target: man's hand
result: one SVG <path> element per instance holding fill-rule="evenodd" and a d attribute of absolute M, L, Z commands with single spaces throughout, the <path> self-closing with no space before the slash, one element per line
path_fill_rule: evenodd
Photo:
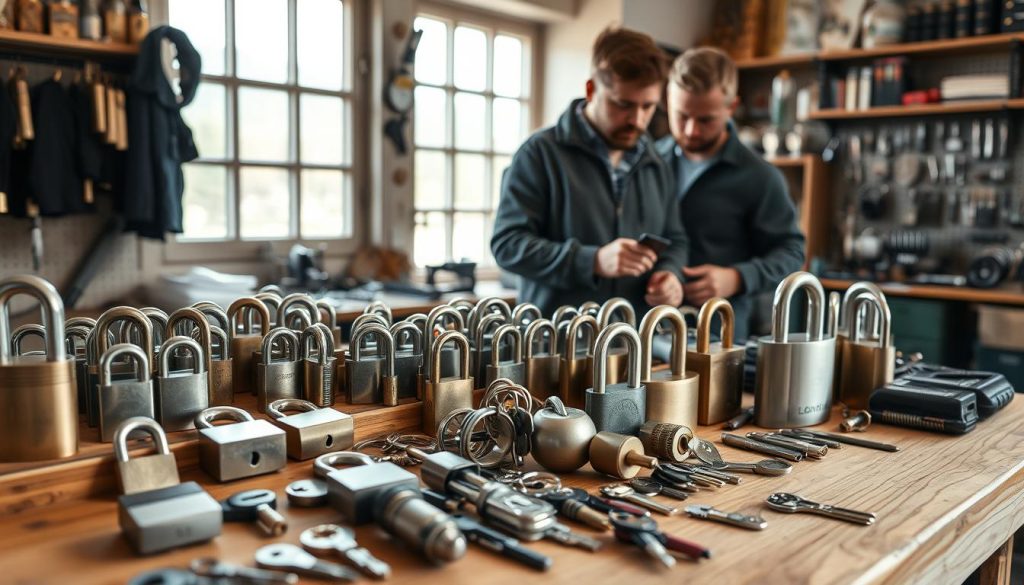
<path fill-rule="evenodd" d="M 683 298 L 683 287 L 678 278 L 674 273 L 667 271 L 657 271 L 650 278 L 647 285 L 647 293 L 645 297 L 645 301 L 649 306 L 665 305 L 669 305 L 673 307 L 677 307 L 682 304 Z"/>
<path fill-rule="evenodd" d="M 683 287 L 686 298 L 692 305 L 699 307 L 708 300 L 714 297 L 728 298 L 740 292 L 742 284 L 742 278 L 739 272 L 734 268 L 706 264 L 698 266 L 681 268 L 687 280 Z"/>
<path fill-rule="evenodd" d="M 650 271 L 657 260 L 657 256 L 651 249 L 641 245 L 635 240 L 627 238 L 618 238 L 599 249 L 595 257 L 594 271 L 597 276 L 605 278 L 617 278 L 627 276 L 640 276 Z"/>

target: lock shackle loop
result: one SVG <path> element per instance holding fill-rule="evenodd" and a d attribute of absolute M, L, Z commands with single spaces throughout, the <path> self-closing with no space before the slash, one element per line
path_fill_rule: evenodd
<path fill-rule="evenodd" d="M 644 317 L 641 322 L 639 336 L 641 340 L 640 349 L 641 370 L 640 375 L 640 380 L 650 380 L 652 368 L 652 349 L 654 337 L 658 324 L 665 320 L 669 320 L 672 330 L 671 354 L 669 363 L 673 376 L 686 376 L 687 327 L 683 314 L 674 307 L 667 305 L 661 305 L 651 309 Z"/>
<path fill-rule="evenodd" d="M 790 306 L 793 296 L 797 290 L 805 289 L 808 299 L 808 321 L 807 342 L 822 341 L 824 329 L 825 293 L 820 281 L 809 272 L 793 272 L 783 280 L 776 290 L 773 302 L 772 338 L 775 343 L 789 343 Z"/>
<path fill-rule="evenodd" d="M 156 421 L 151 418 L 143 416 L 135 416 L 124 420 L 116 428 L 113 439 L 115 459 L 122 463 L 126 463 L 130 460 L 127 444 L 128 437 L 135 431 L 142 431 L 148 433 L 153 439 L 157 454 L 166 455 L 171 453 L 165 431 Z"/>
<path fill-rule="evenodd" d="M 163 345 L 160 355 L 158 376 L 166 378 L 171 374 L 170 363 L 170 359 L 175 350 L 182 349 L 186 349 L 192 354 L 193 360 L 193 374 L 203 374 L 208 372 L 205 353 L 199 343 L 189 337 L 179 336 L 174 336 L 167 340 Z"/>
<path fill-rule="evenodd" d="M 511 364 L 521 363 L 523 360 L 522 334 L 517 325 L 513 324 L 503 324 L 498 327 L 492 338 L 491 365 L 497 369 L 502 363 L 500 358 L 502 341 L 507 337 L 511 337 L 512 349 L 512 353 Z"/>
<path fill-rule="evenodd" d="M 415 324 L 421 331 L 425 340 L 426 338 L 426 332 L 425 328 L 427 319 L 427 315 L 423 313 L 415 313 L 405 318 L 402 322 L 406 322 Z"/>
<path fill-rule="evenodd" d="M 460 352 L 459 359 L 460 372 L 459 379 L 470 379 L 470 366 L 469 362 L 470 348 L 468 339 L 461 331 L 449 330 L 444 332 L 434 340 L 430 354 L 428 378 L 431 383 L 439 383 L 441 379 L 441 351 L 447 343 L 451 342 L 455 344 L 456 350 Z"/>
<path fill-rule="evenodd" d="M 607 359 L 610 348 L 616 339 L 622 337 L 626 341 L 628 359 L 627 374 L 627 388 L 636 388 L 640 387 L 640 362 L 639 357 L 641 346 L 640 338 L 638 332 L 626 323 L 611 323 L 600 332 L 595 343 L 593 376 L 593 393 L 604 393 L 607 386 Z"/>
<path fill-rule="evenodd" d="M 369 314 L 362 314 L 355 318 L 350 327 L 350 346 L 353 346 L 356 333 L 365 326 L 372 324 L 376 324 L 385 327 L 385 328 L 389 326 L 383 317 L 375 313 Z M 355 348 L 350 347 L 350 351 Z"/>
<path fill-rule="evenodd" d="M 696 352 L 704 355 L 710 353 L 711 339 L 711 328 L 714 315 L 718 313 L 721 319 L 720 336 L 722 349 L 731 349 L 734 345 L 735 319 L 734 309 L 727 299 L 719 297 L 714 297 L 705 302 L 698 312 L 697 319 Z"/>
<path fill-rule="evenodd" d="M 483 317 L 492 313 L 498 313 L 503 314 L 507 323 L 512 317 L 512 311 L 507 302 L 498 297 L 491 296 L 480 299 L 474 307 L 475 311 L 470 313 L 470 319 L 469 328 L 471 332 L 475 331 Z"/>
<path fill-rule="evenodd" d="M 281 325 L 285 326 L 296 331 L 301 332 L 312 326 L 316 322 L 303 310 L 297 307 L 291 309 L 285 316 L 285 320 Z"/>
<path fill-rule="evenodd" d="M 333 304 L 323 299 L 318 299 L 315 303 L 320 317 L 320 321 L 333 330 L 334 328 L 338 327 L 337 310 Z"/>
<path fill-rule="evenodd" d="M 255 311 L 260 317 L 260 335 L 261 337 L 269 333 L 271 326 L 269 311 L 267 307 L 260 299 L 253 297 L 243 297 L 234 301 L 229 307 L 226 312 L 229 319 L 229 335 L 233 338 L 237 335 L 238 331 L 239 319 L 242 315 L 243 309 L 248 308 L 251 316 L 251 311 Z M 247 321 L 245 328 L 241 333 L 245 335 L 254 335 L 253 326 Z"/>
<path fill-rule="evenodd" d="M 211 301 L 200 301 L 193 304 L 192 308 L 198 310 L 205 318 L 209 325 L 214 326 L 220 326 L 226 333 L 230 328 L 230 323 L 224 310 L 218 305 Z"/>
<path fill-rule="evenodd" d="M 393 314 L 390 306 L 382 301 L 377 300 L 371 302 L 364 308 L 363 313 L 366 314 L 376 314 L 385 320 L 385 325 L 390 326 L 394 321 Z"/>
<path fill-rule="evenodd" d="M 594 301 L 586 301 L 579 306 L 577 310 L 579 314 L 590 315 L 597 318 L 600 312 L 602 305 Z"/>
<path fill-rule="evenodd" d="M 422 331 L 416 324 L 405 321 L 401 321 L 392 325 L 389 330 L 394 340 L 396 353 L 402 345 L 401 341 L 403 333 L 407 338 L 412 337 L 412 350 L 414 355 L 422 353 L 423 341 L 423 336 Z"/>
<path fill-rule="evenodd" d="M 76 339 L 80 341 L 83 352 L 87 351 L 89 335 L 91 329 L 83 326 L 66 327 L 66 331 L 65 335 L 68 345 L 69 352 L 76 356 L 80 355 L 78 349 L 79 345 L 75 343 Z"/>
<path fill-rule="evenodd" d="M 283 298 L 285 294 L 282 288 L 275 284 L 266 284 L 261 287 L 258 291 L 259 294 L 266 294 L 275 296 L 279 298 Z"/>
<path fill-rule="evenodd" d="M 617 313 L 621 313 L 624 318 L 623 321 L 636 329 L 637 323 L 635 309 L 629 301 L 621 297 L 614 297 L 607 300 L 600 308 L 596 318 L 601 329 L 606 328 L 611 322 L 612 317 Z"/>
<path fill-rule="evenodd" d="M 543 332 L 548 332 L 548 356 L 558 356 L 556 344 L 557 344 L 557 332 L 553 323 L 549 320 L 541 318 L 531 322 L 527 327 L 523 337 L 524 359 L 531 359 L 535 357 L 534 349 L 537 344 L 543 345 L 544 339 Z"/>
<path fill-rule="evenodd" d="M 316 358 L 318 365 L 325 366 L 330 359 L 334 357 L 333 335 L 327 327 L 321 323 L 316 323 L 304 329 L 299 336 L 299 358 L 302 360 L 308 360 L 312 358 L 312 349 L 316 346 L 317 354 Z"/>
<path fill-rule="evenodd" d="M 314 461 L 314 473 L 320 477 L 325 477 L 331 473 L 339 470 L 340 466 L 348 466 L 371 465 L 377 463 L 372 457 L 364 453 L 353 451 L 337 451 L 323 454 L 317 457 Z"/>
<path fill-rule="evenodd" d="M 839 326 L 841 307 L 841 295 L 836 291 L 829 292 L 828 305 L 828 317 L 826 337 L 836 337 L 839 332 Z"/>
<path fill-rule="evenodd" d="M 867 281 L 859 281 L 851 284 L 843 294 L 840 308 L 839 325 L 839 331 L 846 331 L 847 333 L 854 316 L 849 310 L 851 301 L 862 293 L 869 293 L 876 297 L 880 302 L 887 302 L 884 294 L 881 290 L 875 283 Z"/>
<path fill-rule="evenodd" d="M 476 302 L 471 299 L 467 297 L 458 297 L 451 300 L 446 304 L 457 309 L 461 309 L 472 310 L 476 306 Z"/>
<path fill-rule="evenodd" d="M 72 317 L 65 320 L 65 328 L 76 327 L 85 327 L 91 330 L 96 327 L 96 319 L 78 316 L 79 317 Z"/>
<path fill-rule="evenodd" d="M 395 342 L 390 330 L 384 325 L 376 323 L 371 323 L 361 327 L 354 335 L 350 348 L 353 362 L 362 360 L 362 343 L 366 336 L 371 335 L 375 336 L 378 346 L 377 354 L 383 356 L 385 367 L 385 376 L 394 376 Z"/>
<path fill-rule="evenodd" d="M 513 310 L 511 317 L 511 323 L 521 328 L 523 328 L 534 320 L 544 318 L 541 310 L 534 303 L 527 302 L 518 304 Z M 529 317 L 529 321 L 524 321 Z"/>
<path fill-rule="evenodd" d="M 226 331 L 220 327 L 210 324 L 211 347 L 210 351 L 211 355 L 211 361 L 226 361 L 231 359 L 230 352 L 230 340 Z M 216 346 L 212 345 L 214 338 L 219 342 Z"/>
<path fill-rule="evenodd" d="M 120 357 L 125 356 L 129 357 L 133 363 L 136 381 L 141 382 L 151 381 L 151 370 L 147 354 L 140 348 L 133 344 L 124 343 L 111 346 L 101 357 L 99 363 L 99 386 L 111 386 L 112 378 L 112 366 Z"/>
<path fill-rule="evenodd" d="M 192 323 L 194 329 L 188 332 L 188 339 L 192 340 L 192 334 L 197 331 L 199 336 L 198 342 L 201 351 L 194 354 L 196 362 L 202 361 L 204 369 L 194 373 L 210 372 L 212 367 L 212 341 L 210 325 L 204 313 L 194 308 L 182 308 L 175 311 L 169 316 L 165 330 L 165 338 L 172 338 L 173 332 L 180 324 Z M 161 354 L 161 367 L 168 353 L 165 349 L 170 339 L 166 339 L 162 345 Z"/>
<path fill-rule="evenodd" d="M 476 349 L 478 357 L 483 355 L 485 347 L 485 338 L 488 332 L 492 329 L 496 330 L 506 323 L 505 318 L 501 315 L 497 313 L 493 313 L 484 316 L 477 324 L 475 329 L 474 346 Z"/>
<path fill-rule="evenodd" d="M 427 316 L 424 326 L 424 340 L 427 356 L 425 364 L 429 367 L 436 342 L 435 329 L 440 322 L 444 319 L 449 319 L 454 322 L 456 330 L 462 332 L 465 328 L 465 322 L 460 312 L 455 308 L 445 305 L 440 305 L 432 309 Z"/>
<path fill-rule="evenodd" d="M 879 339 L 879 348 L 889 348 L 891 341 L 891 313 L 888 305 L 884 297 L 880 299 L 871 293 L 863 292 L 850 301 L 850 310 L 854 315 L 849 334 L 852 341 L 861 341 L 861 314 L 860 307 L 864 305 L 874 309 L 875 314 L 879 316 L 881 329 Z"/>
<path fill-rule="evenodd" d="M 599 326 L 596 318 L 590 315 L 582 314 L 578 314 L 569 323 L 566 335 L 566 340 L 565 353 L 566 359 L 571 360 L 577 359 L 578 350 L 577 345 L 580 335 L 584 330 L 589 332 L 585 338 L 585 351 L 584 356 L 593 355 L 594 348 L 599 331 Z"/>
<path fill-rule="evenodd" d="M 26 294 L 34 297 L 39 301 L 43 325 L 49 334 L 46 340 L 46 361 L 51 362 L 59 362 L 67 359 L 65 343 L 64 305 L 58 292 L 54 286 L 43 278 L 32 275 L 15 275 L 0 281 L 0 363 L 4 363 L 11 358 L 11 348 L 8 342 L 11 335 L 9 316 L 9 299 L 17 294 Z"/>
<path fill-rule="evenodd" d="M 268 415 L 275 419 L 280 419 L 285 417 L 287 412 L 311 412 L 320 409 L 314 404 L 306 400 L 295 398 L 282 398 L 273 401 L 268 405 L 266 411 Z"/>
<path fill-rule="evenodd" d="M 565 417 L 569 417 L 566 407 L 560 398 L 556 396 L 550 396 L 545 400 L 543 408 L 551 410 L 560 416 Z"/>
<path fill-rule="evenodd" d="M 232 406 L 214 406 L 206 409 L 197 414 L 194 421 L 197 428 L 204 429 L 215 427 L 213 422 L 223 420 L 229 420 L 235 423 L 249 422 L 255 420 L 249 412 L 240 408 Z"/>
<path fill-rule="evenodd" d="M 261 344 L 262 363 L 267 364 L 273 363 L 273 349 L 278 340 L 282 340 L 286 357 L 285 361 L 292 362 L 298 361 L 299 357 L 299 336 L 295 331 L 282 326 L 278 326 L 271 330 L 267 335 L 263 337 Z"/>
<path fill-rule="evenodd" d="M 260 301 L 267 309 L 269 317 L 269 328 L 276 327 L 278 323 L 279 309 L 283 296 L 269 292 L 261 292 L 253 296 L 254 298 Z M 252 315 L 250 311 L 248 315 Z"/>
<path fill-rule="evenodd" d="M 46 345 L 46 330 L 42 325 L 36 324 L 26 324 L 18 327 L 12 332 L 10 342 L 12 351 L 15 356 L 19 356 L 23 355 L 22 348 L 22 343 L 26 337 L 33 336 L 37 337 L 42 341 L 44 346 Z M 67 335 L 67 328 L 65 328 L 65 338 Z"/>
<path fill-rule="evenodd" d="M 155 307 L 144 307 L 139 310 L 149 319 L 151 328 L 152 338 L 152 354 L 156 356 L 166 336 L 164 333 L 167 327 L 169 316 L 165 311 Z"/>
<path fill-rule="evenodd" d="M 286 325 L 289 323 L 290 313 L 296 308 L 304 310 L 309 319 L 307 326 L 320 322 L 320 313 L 313 298 L 307 294 L 303 293 L 292 293 L 283 298 L 278 309 L 278 317 L 279 325 Z"/>
<path fill-rule="evenodd" d="M 553 324 L 558 325 L 563 321 L 570 321 L 575 317 L 581 314 L 576 308 L 570 305 L 562 305 L 557 307 L 553 313 L 551 320 Z"/>
<path fill-rule="evenodd" d="M 125 306 L 111 308 L 104 312 L 98 320 L 95 331 L 96 355 L 101 356 L 105 353 L 111 344 L 108 335 L 113 324 L 119 321 L 130 321 L 137 327 L 141 334 L 140 347 L 147 353 L 147 357 L 151 366 L 155 366 L 153 350 L 153 339 L 151 323 L 148 317 L 137 309 Z"/>

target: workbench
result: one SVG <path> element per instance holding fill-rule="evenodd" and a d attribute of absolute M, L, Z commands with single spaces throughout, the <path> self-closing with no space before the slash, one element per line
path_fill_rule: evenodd
<path fill-rule="evenodd" d="M 662 529 L 711 548 L 712 558 L 695 562 L 681 558 L 673 569 L 665 569 L 636 548 L 616 542 L 610 533 L 597 536 L 606 542 L 602 550 L 591 553 L 545 541 L 529 545 L 555 559 L 550 571 L 541 574 L 471 544 L 464 559 L 443 567 L 433 566 L 373 525 L 356 529 L 358 542 L 393 567 L 390 583 L 517 584 L 537 581 L 555 583 L 709 583 L 714 585 L 748 583 L 953 583 L 958 584 L 983 564 L 983 584 L 1008 583 L 1012 535 L 1024 522 L 1024 400 L 1019 399 L 963 437 L 878 425 L 856 436 L 900 445 L 902 451 L 891 453 L 850 446 L 831 451 L 824 459 L 795 463 L 791 474 L 777 478 L 743 474 L 743 483 L 696 494 L 688 502 L 712 504 L 722 510 L 761 514 L 769 526 L 759 533 L 683 516 L 655 516 Z M 210 542 L 149 557 L 136 556 L 121 535 L 116 521 L 116 495 L 111 454 L 35 466 L 4 466 L 0 480 L 0 573 L 4 583 L 122 583 L 143 570 L 170 566 L 185 567 L 194 558 L 208 556 L 251 565 L 255 550 L 270 542 L 297 543 L 300 531 L 317 524 L 342 520 L 332 509 L 289 509 L 283 490 L 289 482 L 312 476 L 312 462 L 291 462 L 282 472 L 218 485 L 197 468 L 197 445 L 185 431 L 173 444 L 183 481 L 197 480 L 218 500 L 245 489 L 270 488 L 278 492 L 279 508 L 289 521 L 289 530 L 279 539 L 264 538 L 252 524 L 225 524 L 223 534 Z M 816 501 L 876 513 L 878 522 L 867 528 L 808 514 L 789 515 L 768 510 L 762 502 L 775 491 L 789 491 Z M 417 432 L 420 424 L 420 404 L 412 400 L 391 408 L 371 408 L 355 413 L 356 440 L 393 432 Z M 701 427 L 697 434 L 715 442 L 727 461 L 756 461 L 764 457 L 721 445 L 717 427 Z M 563 477 L 566 483 L 592 490 L 610 481 L 587 468 Z M 840 414 L 834 412 L 830 423 L 817 427 L 835 432 Z M 575 531 L 597 535 L 587 527 L 570 523 Z"/>

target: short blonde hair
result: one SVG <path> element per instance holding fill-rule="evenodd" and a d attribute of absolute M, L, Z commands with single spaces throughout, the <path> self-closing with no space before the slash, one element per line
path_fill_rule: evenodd
<path fill-rule="evenodd" d="M 592 53 L 592 78 L 609 88 L 615 77 L 627 82 L 639 82 L 645 84 L 664 84 L 668 74 L 668 56 L 655 42 L 651 36 L 631 29 L 610 27 L 602 31 L 595 41 Z"/>
<path fill-rule="evenodd" d="M 677 86 L 691 93 L 703 94 L 708 92 L 719 86 L 726 99 L 736 97 L 738 88 L 738 77 L 736 65 L 726 53 L 716 48 L 702 47 L 688 50 L 675 59 L 671 73 L 670 78 Z"/>

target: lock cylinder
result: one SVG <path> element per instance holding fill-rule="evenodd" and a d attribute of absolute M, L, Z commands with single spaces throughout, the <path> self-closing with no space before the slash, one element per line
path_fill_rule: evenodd
<path fill-rule="evenodd" d="M 653 469 L 658 468 L 658 461 L 656 457 L 652 457 L 645 454 L 642 442 L 637 437 L 604 431 L 596 434 L 590 445 L 590 463 L 596 471 L 622 479 L 629 479 L 636 476 L 642 468 Z"/>

